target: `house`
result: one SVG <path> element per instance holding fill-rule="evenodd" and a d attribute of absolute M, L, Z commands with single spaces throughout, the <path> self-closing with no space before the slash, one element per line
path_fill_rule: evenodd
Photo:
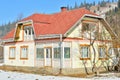
<path fill-rule="evenodd" d="M 112 66 L 113 61 L 108 57 L 112 55 L 111 51 L 113 47 L 113 43 L 112 39 L 114 39 L 115 35 L 112 31 L 108 23 L 102 18 L 96 14 L 89 11 L 83 8 L 67 11 L 67 7 L 61 7 L 61 12 L 52 14 L 34 14 L 20 21 L 16 24 L 16 28 L 11 31 L 3 37 L 4 47 L 4 64 L 7 65 L 11 66 L 38 67 L 50 67 L 54 69 L 61 69 L 64 71 L 70 71 L 74 73 L 85 73 L 86 71 L 90 72 L 94 72 L 93 68 L 100 70 L 105 71 L 107 67 Z"/>

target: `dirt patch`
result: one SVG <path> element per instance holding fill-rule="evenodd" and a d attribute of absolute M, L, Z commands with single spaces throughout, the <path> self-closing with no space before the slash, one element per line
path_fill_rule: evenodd
<path fill-rule="evenodd" d="M 40 67 L 42 68 L 34 67 L 25 67 L 11 66 L 0 66 L 0 69 L 6 71 L 20 72 L 26 73 L 39 74 L 45 76 L 51 75 L 54 76 L 63 76 L 76 77 L 86 78 L 87 77 L 92 77 L 96 75 L 94 73 L 84 74 L 86 73 L 76 74 L 68 74 L 70 73 L 66 74 L 67 73 L 63 74 L 65 73 L 59 73 L 59 69 L 55 69 L 48 67 Z M 63 70 L 63 72 L 64 72 L 64 71 Z"/>

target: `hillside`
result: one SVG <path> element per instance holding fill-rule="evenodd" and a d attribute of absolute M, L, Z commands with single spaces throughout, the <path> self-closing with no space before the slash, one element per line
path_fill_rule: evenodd
<path fill-rule="evenodd" d="M 112 29 L 118 36 L 119 38 L 120 36 L 120 9 L 116 10 L 118 11 L 113 10 L 115 11 L 109 11 L 111 12 L 107 13 L 106 18 L 107 21 L 110 25 Z"/>
<path fill-rule="evenodd" d="M 16 22 L 11 22 L 13 23 L 10 23 L 0 26 L 0 37 L 4 36 L 5 34 L 14 28 L 15 28 L 15 26 Z"/>

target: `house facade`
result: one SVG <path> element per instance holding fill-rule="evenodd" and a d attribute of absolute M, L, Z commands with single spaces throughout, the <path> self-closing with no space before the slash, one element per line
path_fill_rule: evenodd
<path fill-rule="evenodd" d="M 16 24 L 16 28 L 11 31 L 5 36 L 3 37 L 4 47 L 4 64 L 6 65 L 15 66 L 36 67 L 48 67 L 66 69 L 77 69 L 82 69 L 89 68 L 92 72 L 92 69 L 95 65 L 98 70 L 100 66 L 101 67 L 105 68 L 106 67 L 112 66 L 113 62 L 110 58 L 111 55 L 112 57 L 114 53 L 112 50 L 113 44 L 112 40 L 115 36 L 111 29 L 105 20 L 97 15 L 83 8 L 69 11 L 64 7 L 61 7 L 61 12 L 53 14 L 34 14 L 20 21 Z"/>

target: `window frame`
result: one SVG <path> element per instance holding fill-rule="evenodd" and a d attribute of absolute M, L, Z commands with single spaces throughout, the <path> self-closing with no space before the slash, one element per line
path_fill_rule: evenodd
<path fill-rule="evenodd" d="M 34 27 L 33 29 L 32 24 L 26 24 L 28 25 L 23 25 L 23 41 L 32 40 L 30 39 L 25 39 L 25 36 L 26 32 L 24 31 L 28 30 L 30 31 L 28 33 L 32 34 L 34 37 Z M 30 36 L 32 35 L 28 35 L 26 36 Z M 32 33 L 31 31 L 32 28 Z M 29 29 L 30 29 L 31 30 L 29 30 Z"/>
<path fill-rule="evenodd" d="M 55 47 L 53 48 L 54 54 L 54 59 L 60 59 L 61 56 L 60 55 L 60 51 L 56 52 L 59 53 L 58 56 L 59 54 L 59 57 L 55 57 L 55 49 L 60 50 L 61 50 L 60 47 Z"/>
<path fill-rule="evenodd" d="M 70 53 L 71 55 L 71 51 L 70 47 L 64 47 L 64 59 L 70 59 L 71 56 Z M 69 57 L 65 57 L 65 48 L 69 48 Z"/>
<path fill-rule="evenodd" d="M 80 55 L 80 60 L 90 60 L 91 58 L 90 59 L 91 55 L 91 51 L 90 46 L 89 44 L 80 44 L 80 53 L 81 57 Z M 88 52 L 89 50 L 88 55 L 88 57 L 82 57 L 81 49 L 82 50 L 81 48 L 83 47 L 88 47 Z"/>
<path fill-rule="evenodd" d="M 16 47 L 9 47 L 9 59 L 15 59 L 16 57 Z M 14 48 L 14 57 L 11 57 L 10 54 L 11 54 L 10 49 L 13 48 Z"/>
<path fill-rule="evenodd" d="M 107 46 L 103 45 L 99 45 L 98 48 L 98 54 L 99 60 L 107 60 L 108 59 L 107 54 L 108 56 Z M 100 48 L 105 48 L 105 52 L 103 53 L 105 53 L 103 57 L 100 57 Z"/>
<path fill-rule="evenodd" d="M 45 55 L 44 54 L 44 48 L 36 48 L 36 59 L 44 59 Z M 43 49 L 43 57 L 38 57 L 37 54 L 38 54 L 37 51 L 39 49 Z"/>
<path fill-rule="evenodd" d="M 108 55 L 111 56 L 112 56 L 114 52 L 114 48 L 113 47 L 109 47 L 108 51 Z"/>
<path fill-rule="evenodd" d="M 20 60 L 27 60 L 28 58 L 28 46 L 21 46 L 20 49 Z M 22 55 L 22 48 L 27 48 L 26 58 L 23 58 Z"/>

